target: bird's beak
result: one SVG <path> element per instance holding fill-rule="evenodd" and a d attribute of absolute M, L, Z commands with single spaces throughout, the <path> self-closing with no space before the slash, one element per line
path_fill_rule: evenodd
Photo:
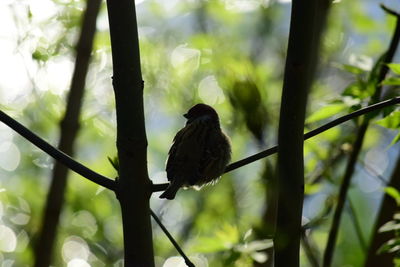
<path fill-rule="evenodd" d="M 187 120 L 188 118 L 188 114 L 187 113 L 182 116 L 185 117 Z"/>

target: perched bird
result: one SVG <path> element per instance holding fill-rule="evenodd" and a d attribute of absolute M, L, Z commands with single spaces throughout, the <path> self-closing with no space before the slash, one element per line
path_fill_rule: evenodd
<path fill-rule="evenodd" d="M 222 131 L 220 127 L 219 118 L 217 113 L 212 107 L 205 104 L 197 104 L 190 109 L 184 116 L 187 120 L 185 127 L 180 130 L 174 138 L 173 143 L 169 151 L 169 155 L 166 166 L 167 177 L 170 182 L 169 186 L 159 198 L 173 199 L 180 187 L 200 186 L 214 182 L 220 177 L 231 158 L 231 148 L 229 139 Z"/>

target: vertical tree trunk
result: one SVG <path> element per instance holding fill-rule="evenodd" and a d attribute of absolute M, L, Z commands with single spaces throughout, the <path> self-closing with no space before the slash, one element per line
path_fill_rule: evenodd
<path fill-rule="evenodd" d="M 79 129 L 79 117 L 84 90 L 85 83 L 96 26 L 96 20 L 101 2 L 100 0 L 88 0 L 86 9 L 82 23 L 82 28 L 77 47 L 76 59 L 74 71 L 70 89 L 68 96 L 65 115 L 60 124 L 60 139 L 58 148 L 62 151 L 69 155 L 73 155 L 73 145 Z M 64 201 L 64 194 L 67 182 L 68 168 L 61 163 L 57 161 L 53 170 L 50 188 L 47 198 L 38 239 L 38 241 L 35 245 L 35 261 L 34 266 L 39 267 L 48 267 L 51 262 L 52 253 L 61 211 Z"/>
<path fill-rule="evenodd" d="M 299 266 L 299 255 L 301 231 L 301 224 L 304 188 L 303 141 L 304 123 L 308 92 L 311 85 L 316 67 L 320 37 L 326 21 L 326 17 L 330 1 L 324 0 L 309 0 L 306 5 L 302 0 L 293 0 L 287 57 L 285 69 L 279 124 L 278 142 L 279 146 L 278 151 L 278 196 L 277 231 L 274 239 L 275 257 L 275 267 L 294 267 Z"/>
<path fill-rule="evenodd" d="M 151 183 L 148 177 L 147 168 L 147 142 L 145 128 L 143 102 L 143 83 L 141 73 L 139 47 L 135 6 L 135 2 L 131 0 L 107 0 L 113 62 L 113 83 L 115 94 L 117 118 L 117 141 L 118 155 L 120 164 L 118 189 L 116 193 L 121 205 L 123 223 L 125 258 L 125 267 L 136 266 L 150 267 L 154 266 L 152 236 L 150 217 L 149 200 L 151 193 Z"/>

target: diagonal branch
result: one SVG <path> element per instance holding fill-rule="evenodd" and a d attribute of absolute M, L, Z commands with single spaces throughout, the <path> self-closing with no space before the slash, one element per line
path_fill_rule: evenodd
<path fill-rule="evenodd" d="M 61 151 L 57 149 L 25 127 L 2 111 L 0 111 L 0 120 L 15 131 L 37 147 L 45 152 L 55 159 L 59 161 L 75 172 L 81 175 L 91 181 L 97 184 L 114 191 L 116 186 L 116 182 L 109 178 L 101 175 L 95 172 L 73 159 L 69 156 Z"/>
<path fill-rule="evenodd" d="M 391 99 L 380 102 L 366 107 L 345 115 L 323 125 L 305 134 L 304 135 L 304 141 L 311 138 L 332 128 L 345 122 L 368 113 L 385 108 L 400 103 L 400 97 L 396 97 Z M 278 146 L 274 146 L 263 151 L 243 159 L 230 164 L 226 167 L 225 172 L 226 173 L 234 170 L 276 153 L 278 149 Z M 165 183 L 161 184 L 153 184 L 153 192 L 162 191 L 166 189 L 169 183 Z"/>
<path fill-rule="evenodd" d="M 153 218 L 157 223 L 170 241 L 174 246 L 180 255 L 181 255 L 185 262 L 188 267 L 195 267 L 195 266 L 186 255 L 179 245 L 172 236 L 167 229 L 163 224 L 156 214 L 151 210 L 150 211 L 151 215 Z"/>

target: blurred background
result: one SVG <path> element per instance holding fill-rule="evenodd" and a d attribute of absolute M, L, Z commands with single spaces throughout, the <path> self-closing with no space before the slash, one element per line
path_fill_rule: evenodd
<path fill-rule="evenodd" d="M 165 162 L 169 147 L 175 134 L 186 122 L 182 116 L 194 103 L 202 102 L 214 106 L 220 115 L 222 128 L 232 138 L 234 162 L 276 144 L 280 99 L 290 18 L 291 0 L 137 0 L 136 4 L 139 30 L 142 70 L 145 83 L 145 113 L 148 142 L 148 170 L 153 183 L 166 183 Z M 75 62 L 75 50 L 86 2 L 79 0 L 1 0 L 0 6 L 0 105 L 3 110 L 53 145 L 57 145 L 60 136 L 59 123 L 65 111 L 65 104 Z M 188 255 L 200 266 L 267 266 L 271 227 L 268 221 L 274 190 L 271 186 L 276 158 L 272 156 L 228 173 L 214 186 L 205 187 L 199 191 L 182 190 L 174 201 L 159 200 L 157 192 L 152 196 L 151 205 Z M 375 0 L 334 0 L 329 18 L 316 79 L 309 99 L 307 129 L 312 129 L 331 119 L 361 106 L 368 97 L 349 92 L 353 84 L 366 76 L 382 53 L 387 49 L 395 24 L 395 19 L 384 12 Z M 54 163 L 50 157 L 0 123 L 0 266 L 32 266 L 35 245 Z M 122 266 L 123 250 L 122 230 L 119 206 L 114 194 L 75 174 L 70 173 L 54 251 L 53 266 Z M 362 266 L 384 186 L 398 157 L 399 145 L 390 145 L 396 132 L 373 123 L 368 132 L 349 194 L 351 205 L 346 206 L 337 242 L 333 266 Z M 80 119 L 81 127 L 75 145 L 76 159 L 92 169 L 109 177 L 115 177 L 116 173 L 106 157 L 116 156 L 114 98 L 111 81 L 112 65 L 106 8 L 103 2 L 98 18 L 91 63 L 88 71 Z M 306 192 L 303 217 L 304 223 L 314 221 L 313 226 L 306 232 L 312 253 L 319 259 L 324 249 L 331 221 L 332 209 L 354 136 L 355 122 L 348 122 L 310 140 L 305 143 Z M 179 266 L 183 264 L 177 253 L 155 222 L 153 232 L 157 266 Z M 400 3 L 395 0 L 384 0 L 383 4 L 400 12 Z M 302 249 L 301 266 L 312 266 Z"/>

